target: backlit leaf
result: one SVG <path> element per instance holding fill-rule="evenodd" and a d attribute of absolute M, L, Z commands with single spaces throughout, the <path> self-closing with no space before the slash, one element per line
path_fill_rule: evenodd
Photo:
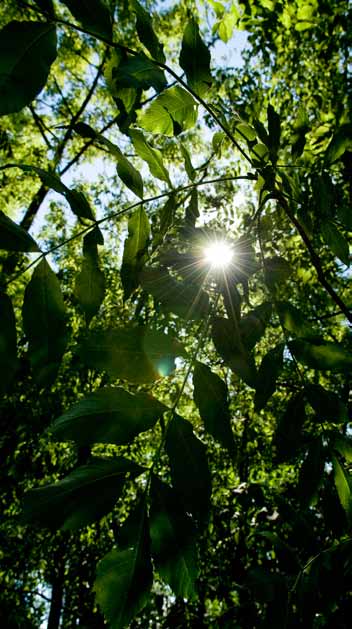
<path fill-rule="evenodd" d="M 288 262 L 283 258 L 275 256 L 275 257 L 265 259 L 264 264 L 264 268 L 265 282 L 269 288 L 273 288 L 277 284 L 283 282 L 288 279 L 292 272 L 292 270 Z"/>
<path fill-rule="evenodd" d="M 149 219 L 142 205 L 133 213 L 128 222 L 128 236 L 124 244 L 123 260 L 121 270 L 121 278 L 124 290 L 124 299 L 128 298 L 139 283 L 138 273 L 143 266 L 150 234 L 150 228 Z"/>
<path fill-rule="evenodd" d="M 319 488 L 322 483 L 323 479 L 325 460 L 325 453 L 321 437 L 319 436 L 312 441 L 310 445 L 305 459 L 300 469 L 298 488 L 299 499 L 303 507 L 308 507 L 315 503 L 317 499 L 317 495 Z"/>
<path fill-rule="evenodd" d="M 197 118 L 197 104 L 193 97 L 185 90 L 179 86 L 175 86 L 166 90 L 161 94 L 144 110 L 138 115 L 138 124 L 145 130 L 156 134 L 158 133 L 170 136 L 177 135 L 181 132 L 190 129 L 195 125 Z"/>
<path fill-rule="evenodd" d="M 255 387 L 256 381 L 256 373 L 254 360 L 250 352 L 244 346 L 241 340 L 239 326 L 236 327 L 233 322 L 228 319 L 218 317 L 214 319 L 212 329 L 212 337 L 216 349 L 227 365 L 237 374 L 250 386 Z"/>
<path fill-rule="evenodd" d="M 84 237 L 83 246 L 83 251 L 84 255 L 81 270 L 76 280 L 75 291 L 76 298 L 86 317 L 87 324 L 88 326 L 91 320 L 98 312 L 105 295 L 105 277 L 99 266 L 99 262 L 97 244 L 102 244 L 102 235 L 98 227 L 96 227 Z"/>
<path fill-rule="evenodd" d="M 263 358 L 258 371 L 255 396 L 254 401 L 256 410 L 259 411 L 264 408 L 267 402 L 274 392 L 275 392 L 277 379 L 282 369 L 283 363 L 283 353 L 284 345 L 280 344 L 268 352 Z"/>
<path fill-rule="evenodd" d="M 148 163 L 151 174 L 159 179 L 167 182 L 171 186 L 169 175 L 163 163 L 162 154 L 159 150 L 154 148 L 146 141 L 142 132 L 138 130 L 130 130 L 129 134 L 132 139 L 136 152 L 142 159 Z"/>
<path fill-rule="evenodd" d="M 325 163 L 331 164 L 338 160 L 345 152 L 346 150 L 351 149 L 352 145 L 352 124 L 348 123 L 342 125 L 335 133 L 328 146 L 325 156 Z"/>
<path fill-rule="evenodd" d="M 343 235 L 332 221 L 323 221 L 321 225 L 321 232 L 324 240 L 335 256 L 339 258 L 347 267 L 350 263 L 349 254 L 349 244 Z"/>
<path fill-rule="evenodd" d="M 272 444 L 276 447 L 276 458 L 278 462 L 289 461 L 295 458 L 302 444 L 302 430 L 306 417 L 304 399 L 304 394 L 300 392 L 291 397 L 283 414 L 279 419 Z"/>
<path fill-rule="evenodd" d="M 342 466 L 339 462 L 337 458 L 333 456 L 332 459 L 334 474 L 334 479 L 336 488 L 340 502 L 346 514 L 349 524 L 351 524 L 352 520 L 352 506 L 351 483 L 351 479 L 350 475 Z"/>
<path fill-rule="evenodd" d="M 184 350 L 179 342 L 170 335 L 144 327 L 131 327 L 129 328 L 119 328 L 96 332 L 90 335 L 82 345 L 80 351 L 81 358 L 88 366 L 105 371 L 115 377 L 138 383 L 149 382 L 168 375 L 172 372 L 175 366 L 175 356 L 184 356 Z"/>
<path fill-rule="evenodd" d="M 93 587 L 98 605 L 102 610 L 112 629 L 122 629 L 130 624 L 135 615 L 145 606 L 149 598 L 153 579 L 152 568 L 150 556 L 150 542 L 146 509 L 145 503 L 142 501 L 126 520 L 120 534 L 119 549 L 115 548 L 103 557 L 97 567 L 97 577 Z"/>
<path fill-rule="evenodd" d="M 316 334 L 307 320 L 306 315 L 293 305 L 287 302 L 277 302 L 276 306 L 280 319 L 282 325 L 288 332 L 298 337 L 309 338 L 314 338 Z"/>
<path fill-rule="evenodd" d="M 352 355 L 343 346 L 337 343 L 326 342 L 321 339 L 316 339 L 315 341 L 311 340 L 310 342 L 301 340 L 290 341 L 288 344 L 290 350 L 298 361 L 313 369 L 321 370 L 344 371 L 349 371 L 352 366 Z"/>
<path fill-rule="evenodd" d="M 195 436 L 190 423 L 176 414 L 169 423 L 166 439 L 166 450 L 169 457 L 173 486 L 185 511 L 189 512 L 200 522 L 207 519 L 209 513 L 211 489 L 211 480 L 206 453 L 205 445 Z"/>
<path fill-rule="evenodd" d="M 61 481 L 30 490 L 25 494 L 23 510 L 23 516 L 26 522 L 38 524 L 52 528 L 75 529 L 85 526 L 99 519 L 112 510 L 122 490 L 126 475 L 133 478 L 140 474 L 145 470 L 130 460 L 121 457 L 106 459 L 92 458 L 89 463 L 76 469 Z"/>
<path fill-rule="evenodd" d="M 198 408 L 206 430 L 226 448 L 227 448 L 232 456 L 234 453 L 234 439 L 231 427 L 231 415 L 229 410 L 227 386 L 219 376 L 211 371 L 209 367 L 199 362 L 196 362 L 193 373 L 194 400 Z"/>
<path fill-rule="evenodd" d="M 122 58 L 115 72 L 115 79 L 121 87 L 127 87 L 146 89 L 153 87 L 158 93 L 165 89 L 167 84 L 163 71 L 158 68 L 156 64 L 152 62 L 149 58 L 142 53 L 140 53 L 135 55 Z"/>
<path fill-rule="evenodd" d="M 172 589 L 175 595 L 190 599 L 195 593 L 195 583 L 198 573 L 197 563 L 196 532 L 195 527 L 190 517 L 183 512 L 177 494 L 168 486 L 163 483 L 156 477 L 152 475 L 151 488 L 150 531 L 152 546 L 152 554 L 156 568 L 160 576 Z"/>
<path fill-rule="evenodd" d="M 167 409 L 164 405 L 148 394 L 140 392 L 133 395 L 121 388 L 106 387 L 95 392 L 75 404 L 51 425 L 50 430 L 56 440 L 67 441 L 72 440 L 81 445 L 90 445 L 94 443 L 110 443 L 123 444 L 131 442 L 138 434 L 151 428 Z"/>
<path fill-rule="evenodd" d="M 126 157 L 124 157 L 121 152 L 117 158 L 117 172 L 120 178 L 125 185 L 134 193 L 141 198 L 143 198 L 143 182 L 142 178 L 140 174 Z"/>
<path fill-rule="evenodd" d="M 336 423 L 348 421 L 348 417 L 346 405 L 342 403 L 339 397 L 336 393 L 327 390 L 320 385 L 314 384 L 308 384 L 305 388 L 307 398 L 309 403 L 318 415 L 320 421 L 328 420 L 336 422 Z"/>
<path fill-rule="evenodd" d="M 47 81 L 51 66 L 56 57 L 56 29 L 53 23 L 26 21 L 12 21 L 4 26 L 0 33 L 0 115 L 4 115 L 19 111 L 27 105 L 41 92 Z"/>
<path fill-rule="evenodd" d="M 72 14 L 83 27 L 88 31 L 99 36 L 112 40 L 112 20 L 109 9 L 103 0 L 59 0 L 65 4 Z"/>
<path fill-rule="evenodd" d="M 13 379 L 17 369 L 17 342 L 16 323 L 15 316 L 11 300 L 8 295 L 0 292 L 0 395 L 3 395 Z"/>
<path fill-rule="evenodd" d="M 131 6 L 136 15 L 136 28 L 138 36 L 141 42 L 148 50 L 153 58 L 161 62 L 165 62 L 165 56 L 163 52 L 163 48 L 158 39 L 154 31 L 149 13 L 145 10 L 137 0 L 131 0 Z"/>
<path fill-rule="evenodd" d="M 0 248 L 9 251 L 20 251 L 24 252 L 35 251 L 41 251 L 34 240 L 28 233 L 27 231 L 19 226 L 1 211 L 0 212 Z"/>
<path fill-rule="evenodd" d="M 204 43 L 200 35 L 198 26 L 193 17 L 186 26 L 183 36 L 182 45 L 179 62 L 181 67 L 185 71 L 188 83 L 193 90 L 200 96 L 204 96 L 207 92 L 212 83 L 212 79 L 210 71 L 210 53 L 207 47 Z"/>
<path fill-rule="evenodd" d="M 28 351 L 35 380 L 41 385 L 49 384 L 54 380 L 66 347 L 67 336 L 65 306 L 58 279 L 44 258 L 36 267 L 29 283 L 26 288 L 25 292 L 22 312 L 24 329 L 28 342 Z"/>

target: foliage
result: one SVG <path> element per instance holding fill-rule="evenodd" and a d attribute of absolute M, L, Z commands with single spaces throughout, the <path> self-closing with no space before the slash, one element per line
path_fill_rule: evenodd
<path fill-rule="evenodd" d="M 350 435 L 350 405 L 352 300 L 349 285 L 351 142 L 348 9 L 343 3 L 298 0 L 294 3 L 251 0 L 241 3 L 178 3 L 167 8 L 103 1 L 7 2 L 0 11 L 0 169 L 3 209 L 0 214 L 1 280 L 0 307 L 1 401 L 1 445 L 6 471 L 1 493 L 3 505 L 0 612 L 5 627 L 38 627 L 47 615 L 49 629 L 61 626 L 162 627 L 346 627 L 351 605 L 352 439 Z M 249 41 L 242 68 L 219 67 L 214 51 L 219 39 L 230 45 L 235 30 L 246 29 Z M 234 255 L 227 267 L 210 262 L 204 252 L 215 243 L 226 243 Z"/>

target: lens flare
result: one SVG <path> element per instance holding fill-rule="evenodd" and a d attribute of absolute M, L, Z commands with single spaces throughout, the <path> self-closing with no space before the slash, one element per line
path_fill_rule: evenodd
<path fill-rule="evenodd" d="M 233 258 L 234 253 L 231 247 L 227 242 L 223 241 L 218 241 L 212 243 L 205 247 L 204 252 L 204 259 L 212 268 L 217 269 L 225 269 L 231 262 Z"/>

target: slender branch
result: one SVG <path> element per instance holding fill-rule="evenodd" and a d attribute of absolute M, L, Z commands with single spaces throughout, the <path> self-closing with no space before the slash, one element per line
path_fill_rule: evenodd
<path fill-rule="evenodd" d="M 52 148 L 51 144 L 45 133 L 44 126 L 42 123 L 41 119 L 37 113 L 36 112 L 33 106 L 30 103 L 29 108 L 35 123 L 47 147 L 51 150 Z"/>

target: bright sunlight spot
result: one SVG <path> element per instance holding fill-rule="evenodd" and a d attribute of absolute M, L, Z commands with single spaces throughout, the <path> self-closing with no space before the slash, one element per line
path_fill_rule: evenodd
<path fill-rule="evenodd" d="M 212 268 L 223 269 L 229 265 L 232 260 L 233 256 L 233 251 L 230 245 L 223 241 L 219 241 L 213 243 L 209 245 L 204 249 L 204 253 L 205 261 L 210 264 Z"/>

